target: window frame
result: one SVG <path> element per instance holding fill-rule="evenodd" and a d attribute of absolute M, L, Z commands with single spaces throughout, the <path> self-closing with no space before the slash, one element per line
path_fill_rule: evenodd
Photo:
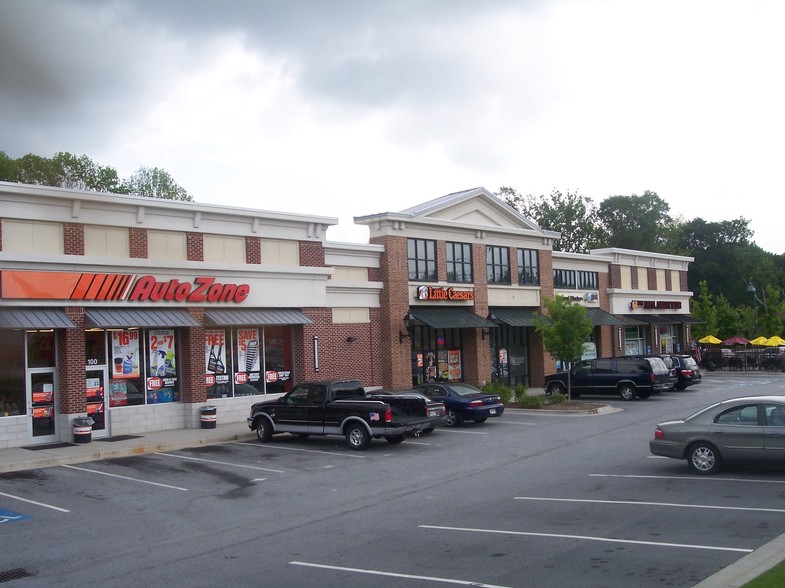
<path fill-rule="evenodd" d="M 535 249 L 531 249 L 517 248 L 518 275 L 518 281 L 519 285 L 540 285 L 539 260 L 539 250 Z"/>
<path fill-rule="evenodd" d="M 509 247 L 494 245 L 486 245 L 486 274 L 488 284 L 495 284 L 510 285 L 511 283 L 509 251 Z"/>
<path fill-rule="evenodd" d="M 465 243 L 448 241 L 446 244 L 446 258 L 447 282 L 464 283 L 473 283 L 473 268 L 472 249 L 471 244 Z M 461 260 L 456 259 L 455 254 L 457 249 L 460 249 Z M 468 260 L 465 259 L 468 254 Z"/>
<path fill-rule="evenodd" d="M 407 238 L 407 263 L 408 277 L 409 281 L 417 281 L 436 282 L 438 278 L 436 261 L 436 241 L 427 239 Z"/>

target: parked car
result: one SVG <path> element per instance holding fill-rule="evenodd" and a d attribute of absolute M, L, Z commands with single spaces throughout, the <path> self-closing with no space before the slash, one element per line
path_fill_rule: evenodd
<path fill-rule="evenodd" d="M 691 469 L 698 474 L 712 474 L 717 472 L 723 463 L 768 463 L 783 465 L 783 453 L 785 449 L 785 396 L 738 397 L 713 404 L 682 420 L 664 422 L 657 425 L 654 436 L 649 445 L 652 454 L 677 459 L 686 459 Z"/>
<path fill-rule="evenodd" d="M 703 351 L 702 356 L 702 362 L 705 369 L 712 371 L 716 369 L 721 369 L 725 368 L 732 369 L 741 369 L 743 365 L 743 361 L 733 349 L 721 348 L 710 348 Z"/>
<path fill-rule="evenodd" d="M 690 386 L 700 384 L 702 380 L 702 376 L 700 368 L 694 358 L 689 355 L 670 355 L 669 357 L 672 363 L 672 367 L 676 374 L 677 380 L 673 387 L 680 392 Z"/>
<path fill-rule="evenodd" d="M 443 403 L 430 400 L 421 395 L 403 394 L 389 394 L 382 397 L 368 397 L 361 383 L 356 380 L 303 382 L 281 398 L 253 404 L 247 422 L 250 429 L 256 431 L 259 442 L 268 443 L 276 433 L 292 433 L 305 437 L 312 435 L 343 435 L 350 449 L 361 450 L 368 446 L 373 438 L 384 438 L 391 444 L 401 443 L 407 434 L 414 434 L 447 422 Z"/>
<path fill-rule="evenodd" d="M 486 393 L 468 384 L 457 382 L 439 382 L 419 385 L 414 387 L 416 391 L 421 392 L 431 400 L 443 402 L 447 412 L 447 427 L 454 427 L 465 421 L 473 421 L 477 423 L 485 422 L 490 417 L 500 417 L 504 411 L 504 405 L 498 395 Z"/>
<path fill-rule="evenodd" d="M 601 358 L 578 362 L 569 372 L 571 396 L 576 398 L 584 394 L 614 394 L 627 401 L 639 398 L 648 398 L 651 394 L 667 390 L 671 387 L 670 371 L 660 357 L 631 356 L 633 357 Z M 545 376 L 545 393 L 567 393 L 568 371 Z"/>

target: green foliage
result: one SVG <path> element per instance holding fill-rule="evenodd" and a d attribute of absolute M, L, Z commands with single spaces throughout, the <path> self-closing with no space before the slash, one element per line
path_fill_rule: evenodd
<path fill-rule="evenodd" d="M 517 383 L 514 389 L 514 396 L 516 399 L 520 399 L 528 394 L 528 387 L 522 383 Z"/>
<path fill-rule="evenodd" d="M 543 229 L 560 232 L 562 236 L 554 243 L 553 250 L 569 252 L 586 252 L 593 247 L 599 246 L 606 240 L 597 221 L 597 208 L 591 198 L 567 191 L 566 194 L 554 189 L 549 196 L 520 195 L 514 188 L 502 186 L 496 195 L 525 216 L 534 220 Z"/>
<path fill-rule="evenodd" d="M 121 182 L 115 169 L 109 166 L 100 166 L 85 155 L 78 156 L 65 152 L 59 152 L 51 159 L 32 154 L 28 154 L 13 160 L 4 152 L 0 152 L 0 181 L 39 185 L 108 193 L 131 194 L 165 199 L 193 201 L 192 197 L 165 171 L 159 168 L 151 168 L 141 167 L 127 179 Z"/>
<path fill-rule="evenodd" d="M 506 404 L 510 402 L 513 396 L 513 389 L 509 386 L 499 381 L 489 381 L 480 387 L 481 390 L 487 393 L 498 395 L 503 403 Z"/>
<path fill-rule="evenodd" d="M 556 392 L 551 394 L 549 400 L 550 404 L 561 404 L 567 402 L 567 396 L 561 393 Z"/>
<path fill-rule="evenodd" d="M 517 399 L 517 402 L 521 408 L 533 409 L 540 408 L 544 405 L 544 398 L 541 396 L 532 396 L 526 395 Z"/>
<path fill-rule="evenodd" d="M 647 190 L 640 197 L 634 194 L 630 196 L 610 196 L 600 204 L 597 215 L 609 238 L 608 246 L 647 251 L 662 252 L 668 240 L 673 221 L 669 214 L 669 204 L 655 193 Z"/>

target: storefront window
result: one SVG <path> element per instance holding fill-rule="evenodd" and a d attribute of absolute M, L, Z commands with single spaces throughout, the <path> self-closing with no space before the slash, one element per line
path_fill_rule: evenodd
<path fill-rule="evenodd" d="M 412 377 L 413 386 L 428 381 L 463 381 L 462 356 L 462 341 L 460 329 L 436 329 L 426 326 L 414 326 L 412 330 L 413 334 Z"/>
<path fill-rule="evenodd" d="M 90 330 L 85 332 L 85 344 L 86 366 L 106 365 L 106 332 L 102 330 Z"/>
<path fill-rule="evenodd" d="M 33 368 L 56 367 L 55 340 L 55 336 L 53 331 L 45 331 L 43 332 L 27 332 L 27 364 L 28 368 Z"/>
<path fill-rule="evenodd" d="M 490 330 L 491 364 L 491 379 L 502 382 L 509 386 L 514 387 L 518 384 L 529 385 L 528 336 L 529 329 L 525 327 L 514 327 L 505 324 L 501 324 Z"/>
<path fill-rule="evenodd" d="M 0 347 L 3 351 L 3 360 L 0 364 L 0 417 L 22 415 L 26 414 L 25 351 L 25 335 L 24 331 L 6 330 L 0 330 Z"/>
<path fill-rule="evenodd" d="M 264 363 L 263 367 L 265 376 L 267 393 L 280 393 L 287 392 L 292 389 L 293 373 L 291 327 L 285 326 L 269 326 L 264 328 Z"/>
<path fill-rule="evenodd" d="M 645 353 L 643 329 L 640 327 L 626 327 L 624 330 L 624 343 L 625 355 L 637 355 Z"/>

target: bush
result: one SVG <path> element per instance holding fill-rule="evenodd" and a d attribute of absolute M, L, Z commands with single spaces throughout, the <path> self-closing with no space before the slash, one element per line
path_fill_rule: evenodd
<path fill-rule="evenodd" d="M 521 408 L 529 408 L 531 409 L 542 408 L 544 404 L 544 398 L 541 396 L 532 396 L 525 395 L 517 397 L 517 401 Z"/>
<path fill-rule="evenodd" d="M 492 382 L 487 382 L 480 388 L 484 392 L 498 395 L 503 403 L 506 404 L 510 402 L 513 396 L 513 389 L 499 381 L 490 381 Z"/>
<path fill-rule="evenodd" d="M 559 404 L 563 403 L 567 401 L 567 397 L 565 394 L 559 393 L 552 393 L 550 396 L 549 403 L 552 404 Z"/>
<path fill-rule="evenodd" d="M 514 392 L 515 398 L 519 400 L 527 396 L 528 392 L 528 387 L 524 384 L 520 383 L 515 386 Z"/>

